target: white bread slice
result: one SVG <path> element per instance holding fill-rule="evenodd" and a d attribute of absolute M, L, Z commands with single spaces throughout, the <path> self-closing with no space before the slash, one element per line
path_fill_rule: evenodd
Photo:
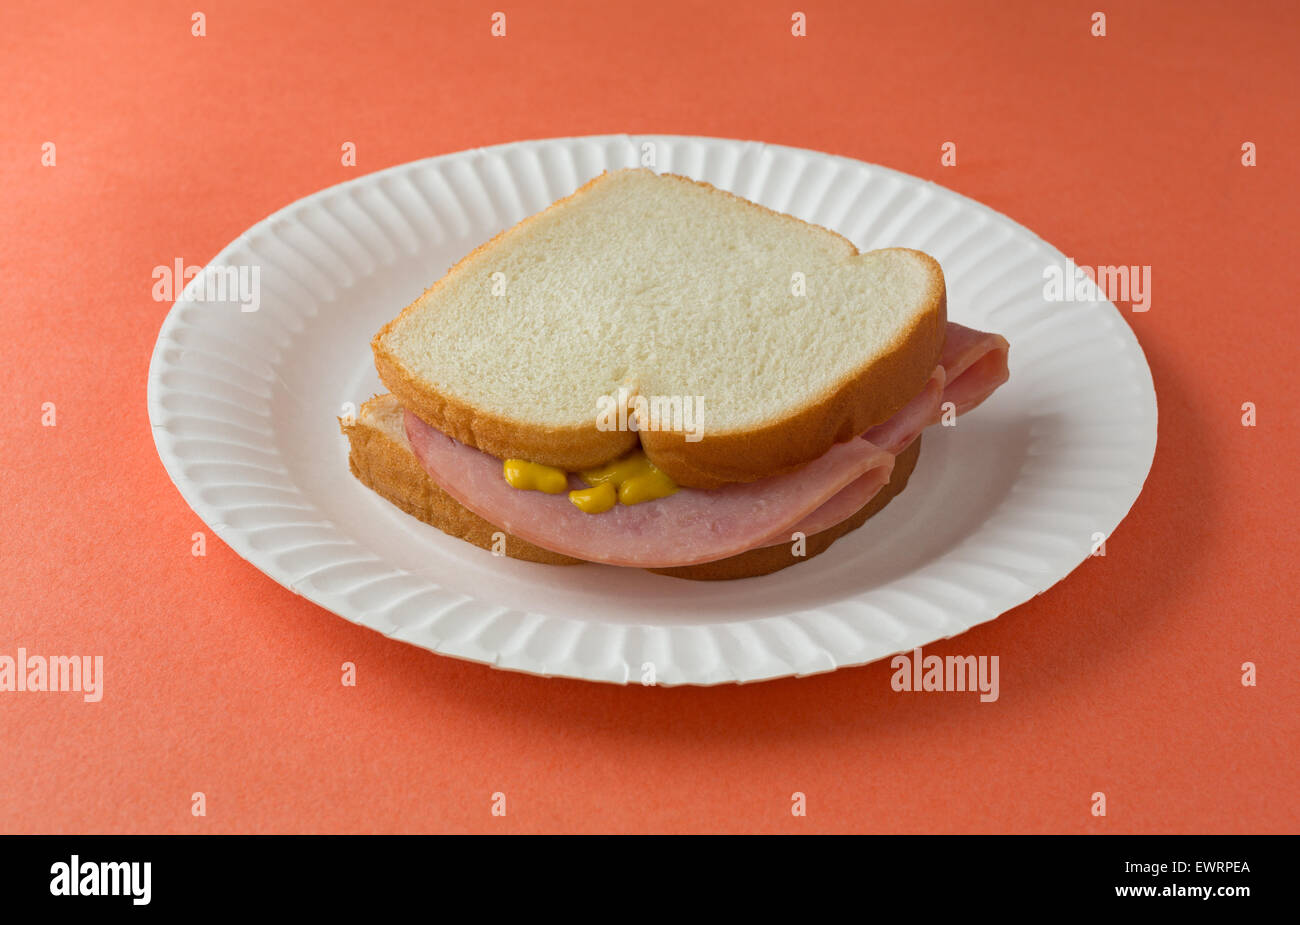
<path fill-rule="evenodd" d="M 760 478 L 801 467 L 838 443 L 887 419 L 919 391 L 938 361 L 947 327 L 943 274 L 934 259 L 917 251 L 891 248 L 860 255 L 848 239 L 686 178 L 633 169 L 605 174 L 472 252 L 376 335 L 372 342 L 378 374 L 403 405 L 440 431 L 499 458 L 518 457 L 575 471 L 627 453 L 639 440 L 652 461 L 683 485 L 705 488 Z M 703 397 L 702 440 L 690 442 L 683 431 L 616 431 L 597 428 L 598 401 L 624 387 L 633 395 Z"/>
<path fill-rule="evenodd" d="M 349 463 L 352 473 L 368 487 L 405 512 L 449 534 L 491 551 L 495 539 L 501 537 L 507 557 L 549 564 L 578 564 L 582 561 L 544 549 L 505 532 L 462 506 L 433 482 L 417 461 L 404 432 L 402 408 L 392 394 L 373 397 L 362 405 L 355 420 L 338 422 L 350 442 Z M 752 550 L 729 558 L 693 566 L 652 570 L 673 577 L 701 580 L 727 580 L 767 574 L 815 557 L 841 536 L 859 527 L 904 489 L 919 456 L 920 437 L 897 458 L 889 483 L 852 517 L 834 527 L 807 537 L 805 556 L 794 556 L 786 544 Z"/>

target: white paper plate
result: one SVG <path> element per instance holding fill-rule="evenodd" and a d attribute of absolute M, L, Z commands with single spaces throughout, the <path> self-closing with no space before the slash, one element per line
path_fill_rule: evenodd
<path fill-rule="evenodd" d="M 148 383 L 149 413 L 160 458 L 184 498 L 222 540 L 277 582 L 351 621 L 436 652 L 526 672 L 623 683 L 641 681 L 651 664 L 657 684 L 709 684 L 810 674 L 871 661 L 965 631 L 1048 589 L 1090 555 L 1096 534 L 1109 535 L 1135 502 L 1153 460 L 1158 412 L 1150 373 L 1136 338 L 1111 303 L 1047 303 L 1043 270 L 1064 256 L 1014 221 L 956 193 L 892 170 L 817 152 L 719 138 L 618 136 L 525 142 L 456 153 L 396 167 L 315 193 L 258 223 L 221 252 L 210 267 L 260 266 L 261 304 L 257 312 L 203 299 L 192 284 L 166 317 L 153 354 Z M 606 169 L 639 165 L 651 144 L 657 169 L 691 176 L 844 234 L 861 249 L 898 245 L 929 251 L 945 268 L 951 320 L 1002 333 L 1011 341 L 1011 381 L 956 427 L 931 431 L 908 489 L 875 518 L 810 561 L 765 577 L 708 584 L 603 566 L 550 567 L 499 558 L 410 518 L 352 478 L 335 416 L 382 390 L 368 346 L 374 332 L 468 251 Z"/>

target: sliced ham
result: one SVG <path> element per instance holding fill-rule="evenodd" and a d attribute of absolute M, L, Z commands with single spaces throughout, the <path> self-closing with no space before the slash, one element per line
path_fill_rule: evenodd
<path fill-rule="evenodd" d="M 866 431 L 860 438 L 879 446 L 895 456 L 908 447 L 923 430 L 939 420 L 942 402 L 946 396 L 946 377 L 945 366 L 936 367 L 930 378 L 919 393 L 903 408 L 884 423 Z"/>
<path fill-rule="evenodd" d="M 946 373 L 943 402 L 953 402 L 957 415 L 973 410 L 1009 379 L 1008 355 L 1010 343 L 999 334 L 980 331 L 949 322 L 947 326 L 945 345 L 940 362 Z"/>
<path fill-rule="evenodd" d="M 1008 378 L 1008 342 L 1000 336 L 949 323 L 941 362 L 919 394 L 893 417 L 857 438 L 838 445 L 796 472 L 708 491 L 683 488 L 668 498 L 631 506 L 619 505 L 597 516 L 581 512 L 565 496 L 513 489 L 503 479 L 501 461 L 449 438 L 410 413 L 405 414 L 406 432 L 418 460 L 437 484 L 468 509 L 510 533 L 543 548 L 592 562 L 646 568 L 665 568 L 698 564 L 732 556 L 757 547 L 787 543 L 795 531 L 811 536 L 852 516 L 888 482 L 896 454 L 907 448 L 925 428 L 939 421 L 943 402 L 952 402 L 958 415 L 977 407 Z"/>
<path fill-rule="evenodd" d="M 865 432 L 862 438 L 896 455 L 908 447 L 922 431 L 940 420 L 944 403 L 952 401 L 956 415 L 960 415 L 979 405 L 1009 378 L 1008 358 L 1009 344 L 1003 337 L 949 322 L 940 364 L 917 397 L 887 421 Z M 866 478 L 848 486 L 790 530 L 809 536 L 834 526 L 854 514 L 871 499 L 879 488 Z M 758 544 L 766 546 L 789 542 L 791 537 L 787 534 Z"/>
<path fill-rule="evenodd" d="M 944 396 L 944 367 L 939 366 L 920 393 L 885 423 L 869 430 L 859 438 L 875 445 L 896 456 L 908 447 L 924 429 L 939 420 L 941 404 Z M 764 546 L 790 542 L 792 533 L 799 532 L 809 536 L 830 528 L 851 516 L 867 503 L 882 486 L 865 476 L 843 489 L 824 504 L 784 533 L 767 539 L 758 545 Z"/>
<path fill-rule="evenodd" d="M 418 460 L 440 487 L 471 511 L 508 532 L 541 547 L 593 562 L 645 568 L 662 568 L 698 564 L 732 556 L 754 547 L 756 539 L 780 534 L 849 485 L 867 477 L 874 484 L 873 493 L 888 482 L 895 456 L 859 438 L 838 445 L 796 472 L 708 491 L 683 488 L 668 498 L 631 506 L 618 505 L 601 515 L 583 514 L 566 496 L 513 489 L 503 478 L 501 461 L 442 434 L 408 411 L 405 417 L 406 433 Z"/>

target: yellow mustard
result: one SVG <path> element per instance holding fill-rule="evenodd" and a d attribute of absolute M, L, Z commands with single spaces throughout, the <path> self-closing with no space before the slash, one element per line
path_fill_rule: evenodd
<path fill-rule="evenodd" d="M 625 456 L 597 468 L 583 471 L 580 475 L 583 481 L 590 485 L 610 483 L 617 487 L 628 479 L 647 473 L 653 466 L 642 451 L 636 450 Z"/>
<path fill-rule="evenodd" d="M 669 476 L 653 465 L 643 451 L 636 450 L 626 456 L 598 468 L 581 472 L 581 478 L 590 486 L 610 485 L 616 490 L 619 503 L 626 505 L 638 504 L 674 494 L 679 488 Z"/>
<path fill-rule="evenodd" d="M 585 489 L 573 490 L 569 492 L 569 500 L 583 512 L 589 514 L 598 514 L 607 511 L 617 503 L 618 497 L 615 489 L 612 483 L 606 482 Z"/>
<path fill-rule="evenodd" d="M 589 514 L 598 514 L 609 510 L 617 503 L 632 505 L 670 496 L 678 490 L 676 483 L 665 473 L 653 465 L 640 449 L 603 466 L 579 473 L 588 488 L 569 491 L 569 499 L 580 510 Z M 503 474 L 508 484 L 517 489 L 541 491 L 556 495 L 567 489 L 567 474 L 561 469 L 517 459 L 506 459 L 503 465 Z"/>
<path fill-rule="evenodd" d="M 506 459 L 503 464 L 503 475 L 508 484 L 517 489 L 526 490 L 537 490 L 550 494 L 558 494 L 567 490 L 568 482 L 566 473 L 558 468 L 518 459 Z"/>
<path fill-rule="evenodd" d="M 634 505 L 672 495 L 677 491 L 677 486 L 668 476 L 655 468 L 653 472 L 635 476 L 620 483 L 617 490 L 619 503 L 626 505 Z"/>

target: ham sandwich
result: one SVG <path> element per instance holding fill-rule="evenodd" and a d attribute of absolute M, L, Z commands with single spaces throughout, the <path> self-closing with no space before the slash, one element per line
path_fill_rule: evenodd
<path fill-rule="evenodd" d="M 889 481 L 896 459 L 929 427 L 940 422 L 946 404 L 955 416 L 971 411 L 1008 379 L 1008 342 L 1000 336 L 949 323 L 942 360 L 920 392 L 890 419 L 855 438 L 836 445 L 802 469 L 750 482 L 732 483 L 713 490 L 682 488 L 671 496 L 632 506 L 619 505 L 600 515 L 584 514 L 563 495 L 513 489 L 501 476 L 501 460 L 449 438 L 408 411 L 404 415 L 405 431 L 417 461 L 435 484 L 467 509 L 504 531 L 544 549 L 587 562 L 652 569 L 676 568 L 726 559 L 759 547 L 782 545 L 830 529 L 860 511 Z M 582 486 L 573 476 L 572 487 Z"/>
<path fill-rule="evenodd" d="M 974 410 L 1009 378 L 1008 343 L 1003 337 L 947 321 L 946 285 L 938 262 L 918 251 L 897 247 L 862 253 L 843 237 L 701 183 L 637 168 L 607 173 L 474 250 L 372 339 L 376 368 L 391 394 L 370 399 L 356 419 L 339 422 L 350 443 L 349 468 L 362 482 L 402 509 L 450 534 L 509 557 L 550 564 L 596 563 L 695 579 L 750 578 L 805 561 L 858 527 L 904 489 L 918 458 L 923 431 Z M 628 402 L 673 410 L 675 401 L 699 412 L 659 426 L 637 410 L 626 428 Z M 617 405 L 616 428 L 594 411 Z"/>

